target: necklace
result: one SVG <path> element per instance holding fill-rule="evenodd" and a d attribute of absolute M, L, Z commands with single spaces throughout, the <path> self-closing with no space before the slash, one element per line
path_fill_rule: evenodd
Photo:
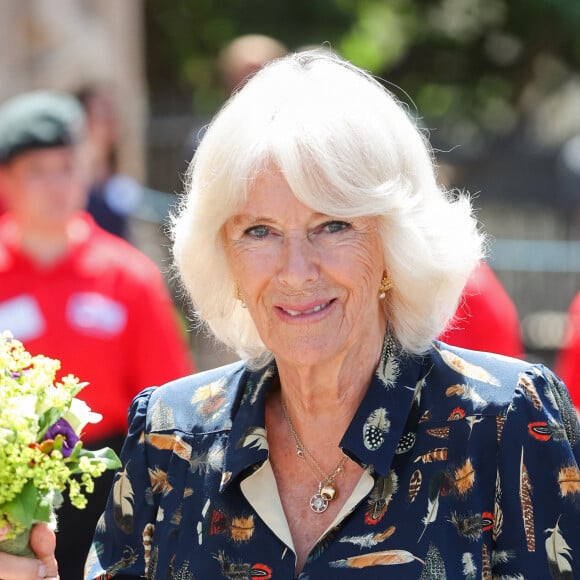
<path fill-rule="evenodd" d="M 337 490 L 335 484 L 335 480 L 343 470 L 348 458 L 345 454 L 330 472 L 326 475 L 312 454 L 308 451 L 299 437 L 289 416 L 283 399 L 281 398 L 282 411 L 289 427 L 296 446 L 296 452 L 298 456 L 306 462 L 315 477 L 319 481 L 318 486 L 318 491 L 311 496 L 309 507 L 316 513 L 322 513 L 327 510 L 330 501 L 337 497 Z"/>

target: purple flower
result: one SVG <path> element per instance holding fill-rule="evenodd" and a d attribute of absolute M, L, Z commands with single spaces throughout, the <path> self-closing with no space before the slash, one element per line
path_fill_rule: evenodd
<path fill-rule="evenodd" d="M 63 445 L 61 451 L 64 457 L 68 457 L 72 454 L 73 449 L 79 438 L 69 423 L 65 419 L 60 418 L 48 429 L 43 439 L 44 440 L 51 439 L 55 439 L 57 435 L 61 435 L 63 438 Z"/>

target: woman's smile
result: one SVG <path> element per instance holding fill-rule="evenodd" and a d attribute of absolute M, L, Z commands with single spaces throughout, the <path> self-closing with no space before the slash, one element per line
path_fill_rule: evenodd
<path fill-rule="evenodd" d="M 335 299 L 325 301 L 314 306 L 303 305 L 290 307 L 281 305 L 275 305 L 275 309 L 284 317 L 289 316 L 294 321 L 308 320 L 306 321 L 311 322 L 328 314 L 330 307 L 334 304 Z M 319 317 L 313 317 L 314 314 L 319 314 Z"/>

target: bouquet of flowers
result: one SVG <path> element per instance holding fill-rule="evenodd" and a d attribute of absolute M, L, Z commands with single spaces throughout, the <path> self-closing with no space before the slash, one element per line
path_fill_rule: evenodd
<path fill-rule="evenodd" d="M 83 509 L 88 501 L 85 494 L 93 492 L 93 479 L 103 474 L 105 470 L 120 467 L 120 461 L 113 450 L 106 448 L 96 451 L 85 450 L 81 440 L 82 430 L 86 424 L 99 422 L 103 418 L 75 396 L 88 384 L 71 375 L 63 378 L 61 383 L 54 380 L 60 367 L 60 361 L 43 356 L 31 356 L 9 332 L 0 333 L 0 551 L 23 555 L 32 555 L 28 543 L 30 531 L 36 522 L 54 522 L 54 513 L 62 502 L 62 492 L 68 488 L 70 501 L 76 508 Z"/>

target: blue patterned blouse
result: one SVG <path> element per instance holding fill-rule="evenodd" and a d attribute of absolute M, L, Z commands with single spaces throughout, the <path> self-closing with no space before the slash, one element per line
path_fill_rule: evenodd
<path fill-rule="evenodd" d="M 340 444 L 344 452 L 366 470 L 338 517 L 320 538 L 301 572 L 296 577 L 293 545 L 270 467 L 265 426 L 265 398 L 277 372 L 275 364 L 253 373 L 240 363 L 188 377 L 139 394 L 130 410 L 130 430 L 122 453 L 123 467 L 118 472 L 87 561 L 86 578 L 227 579 L 402 579 L 567 579 L 580 574 L 580 426 L 564 385 L 546 368 L 495 355 L 463 350 L 436 341 L 425 357 L 407 356 L 387 337 L 379 365 L 367 393 Z"/>

